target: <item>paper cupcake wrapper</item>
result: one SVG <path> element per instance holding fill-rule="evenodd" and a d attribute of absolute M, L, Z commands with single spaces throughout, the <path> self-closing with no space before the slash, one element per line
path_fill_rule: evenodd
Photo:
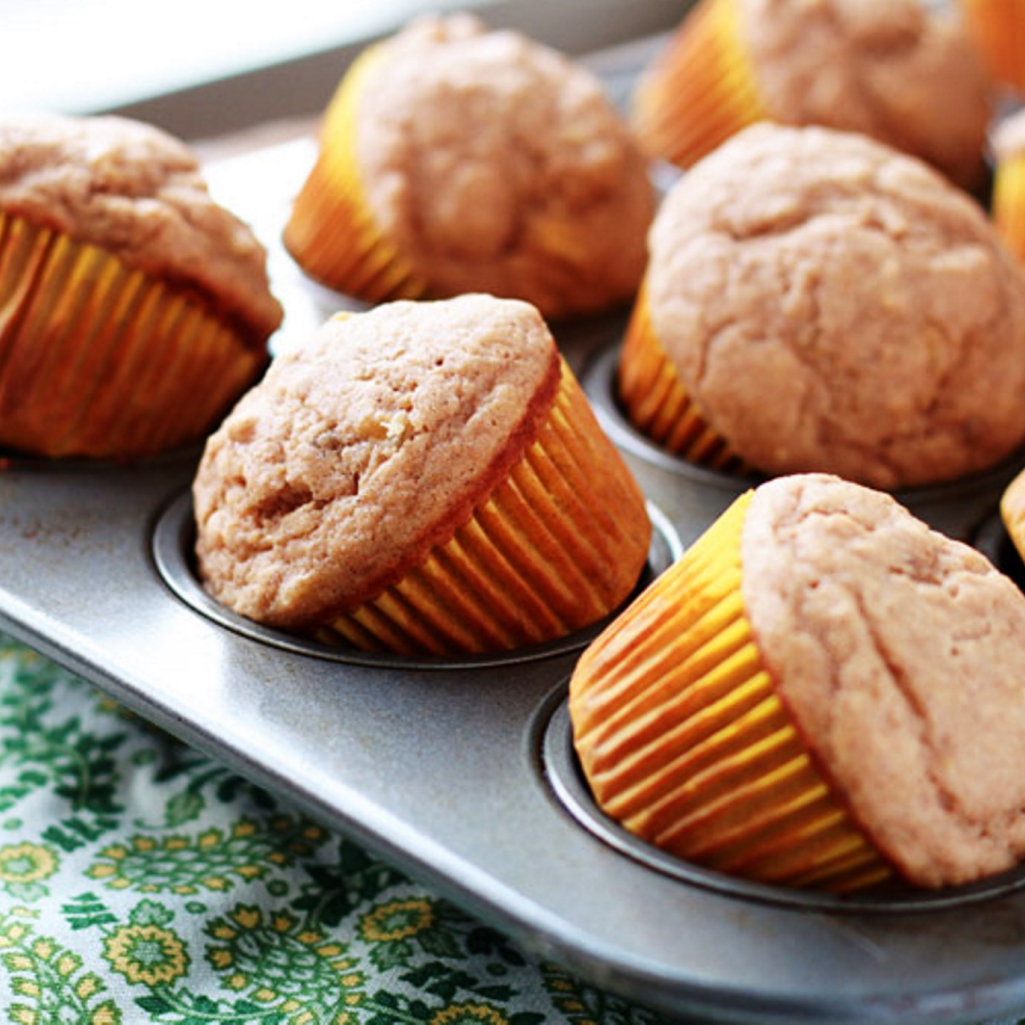
<path fill-rule="evenodd" d="M 576 379 L 563 363 L 561 383 L 552 410 L 520 461 L 449 541 L 432 549 L 425 561 L 375 599 L 334 619 L 320 636 L 331 643 L 341 641 L 365 650 L 438 655 L 500 651 L 559 638 L 602 619 L 624 602 L 635 585 L 647 557 L 651 530 L 641 492 L 598 424 Z"/>
<path fill-rule="evenodd" d="M 960 0 L 970 33 L 993 79 L 1025 93 L 1025 0 Z"/>
<path fill-rule="evenodd" d="M 741 596 L 740 540 L 751 492 L 738 499 L 675 565 L 650 586 L 582 656 L 571 685 L 570 707 L 578 753 L 598 805 L 633 834 L 682 858 L 735 876 L 782 885 L 848 891 L 883 881 L 892 871 L 852 820 L 814 760 L 779 697 L 754 641 Z"/>
<path fill-rule="evenodd" d="M 310 276 L 335 289 L 371 303 L 391 300 L 424 298 L 428 291 L 427 281 L 402 258 L 397 248 L 382 235 L 367 205 L 359 174 L 356 143 L 358 105 L 367 75 L 386 55 L 380 45 L 369 48 L 355 61 L 341 83 L 324 116 L 318 158 L 294 202 L 282 239 L 294 259 Z"/>
<path fill-rule="evenodd" d="M 121 457 L 156 453 L 200 438 L 265 363 L 264 352 L 248 346 L 230 326 L 190 293 L 165 285 L 98 247 L 82 243 L 18 217 L 0 214 L 0 444 L 48 456 Z"/>
<path fill-rule="evenodd" d="M 639 83 L 634 100 L 634 126 L 644 149 L 686 169 L 741 129 L 767 116 L 741 35 L 736 0 L 701 0 L 685 18 L 657 63 Z"/>
<path fill-rule="evenodd" d="M 992 217 L 995 227 L 1009 249 L 1021 260 L 1025 262 L 1025 155 L 1016 155 L 1000 161 L 995 171 L 992 200 Z"/>
<path fill-rule="evenodd" d="M 690 461 L 727 472 L 742 473 L 750 469 L 721 436 L 706 421 L 688 395 L 680 378 L 653 330 L 646 292 L 642 286 L 632 312 L 618 366 L 618 396 L 628 418 L 642 433 L 667 450 Z"/>

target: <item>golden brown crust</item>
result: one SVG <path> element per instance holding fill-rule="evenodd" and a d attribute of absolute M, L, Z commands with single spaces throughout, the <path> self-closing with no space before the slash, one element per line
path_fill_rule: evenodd
<path fill-rule="evenodd" d="M 959 884 L 1012 866 L 1025 850 L 1025 596 L 976 550 L 931 531 L 888 496 L 822 474 L 777 479 L 757 489 L 745 522 L 742 543 L 744 604 L 762 656 L 805 739 L 874 843 L 917 885 Z"/>
<path fill-rule="evenodd" d="M 449 539 L 525 450 L 555 399 L 561 364 L 551 336 L 535 309 L 522 302 L 469 294 L 443 303 L 396 302 L 362 314 L 333 319 L 301 348 L 277 358 L 263 380 L 248 393 L 209 440 L 194 483 L 200 572 L 213 596 L 249 618 L 285 627 L 307 627 L 374 597 L 437 544 Z"/>
<path fill-rule="evenodd" d="M 653 329 L 705 419 L 751 465 L 769 473 L 821 470 L 886 488 L 944 480 L 987 467 L 1017 448 L 1025 436 L 1025 278 L 977 204 L 926 165 L 862 136 L 819 128 L 798 129 L 765 123 L 745 130 L 691 170 L 671 191 L 652 226 L 647 284 Z"/>
<path fill-rule="evenodd" d="M 385 53 L 368 72 L 359 107 L 357 147 L 361 179 L 375 222 L 437 296 L 477 291 L 526 299 L 548 316 L 596 310 L 630 298 L 637 286 L 646 260 L 644 237 L 653 212 L 653 193 L 644 159 L 627 128 L 604 95 L 598 79 L 563 56 L 512 31 L 489 32 L 472 15 L 422 19 L 383 44 Z"/>
<path fill-rule="evenodd" d="M 959 18 L 953 11 L 930 11 L 918 0 L 739 0 L 742 32 L 748 46 L 759 93 L 771 117 L 788 124 L 816 124 L 863 133 L 931 162 L 964 188 L 977 186 L 982 176 L 985 138 L 993 107 L 992 86 Z"/>
<path fill-rule="evenodd" d="M 118 117 L 77 118 L 48 115 L 0 120 L 0 209 L 109 251 L 131 267 L 138 268 L 158 278 L 198 290 L 217 309 L 244 325 L 254 344 L 262 344 L 283 319 L 280 305 L 269 291 L 265 250 L 245 224 L 212 200 L 191 150 L 182 142 L 149 125 Z"/>

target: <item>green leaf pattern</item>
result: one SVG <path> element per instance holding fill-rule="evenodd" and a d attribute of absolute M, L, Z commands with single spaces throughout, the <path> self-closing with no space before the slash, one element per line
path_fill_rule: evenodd
<path fill-rule="evenodd" d="M 539 1025 L 550 1022 L 598 1025 L 658 1025 L 654 1015 L 591 988 L 559 969 L 529 957 L 499 933 L 464 914 L 367 852 L 117 706 L 72 674 L 0 633 L 0 1019 L 22 1025 L 117 1025 L 149 1021 L 182 1025 Z"/>

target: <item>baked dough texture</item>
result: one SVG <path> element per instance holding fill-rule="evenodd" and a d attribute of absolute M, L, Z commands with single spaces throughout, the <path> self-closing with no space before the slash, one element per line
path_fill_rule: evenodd
<path fill-rule="evenodd" d="M 884 488 L 947 480 L 990 466 L 1017 448 L 1025 434 L 1025 277 L 976 203 L 925 164 L 860 135 L 816 127 L 798 128 L 762 123 L 742 131 L 691 170 L 669 193 L 651 229 L 647 292 L 653 329 L 700 413 L 744 460 L 766 473 L 823 471 Z"/>
<path fill-rule="evenodd" d="M 986 133 L 993 111 L 993 88 L 956 9 L 931 10 L 920 0 L 740 0 L 740 31 L 748 50 L 759 93 L 769 117 L 793 125 L 814 124 L 860 132 L 931 162 L 964 188 L 976 186 L 981 180 Z"/>
<path fill-rule="evenodd" d="M 526 299 L 548 316 L 597 310 L 629 298 L 637 287 L 646 260 L 645 235 L 655 206 L 646 161 L 594 75 L 562 55 L 513 31 L 489 31 L 472 15 L 420 19 L 384 43 L 382 57 L 368 72 L 357 115 L 357 159 L 367 204 L 378 227 L 437 296 L 476 291 Z"/>
<path fill-rule="evenodd" d="M 911 882 L 929 887 L 961 883 L 1012 867 L 1025 853 L 1025 596 L 974 549 L 933 532 L 889 496 L 829 476 L 815 474 L 776 479 L 756 489 L 742 535 L 742 592 L 746 611 L 764 661 L 805 740 L 869 837 Z"/>
<path fill-rule="evenodd" d="M 50 114 L 0 119 L 0 210 L 62 233 L 79 242 L 93 244 L 155 278 L 199 291 L 213 308 L 239 324 L 253 345 L 262 345 L 283 319 L 281 306 L 269 291 L 265 250 L 246 225 L 212 199 L 192 151 L 183 142 L 150 125 L 120 117 L 72 117 Z"/>
<path fill-rule="evenodd" d="M 279 627 L 301 629 L 372 598 L 467 522 L 474 506 L 522 455 L 555 399 L 561 364 L 552 336 L 534 307 L 525 303 L 477 294 L 440 302 L 395 302 L 361 314 L 335 317 L 304 345 L 276 358 L 262 381 L 247 393 L 208 442 L 193 485 L 200 575 L 215 598 L 244 616 Z"/>

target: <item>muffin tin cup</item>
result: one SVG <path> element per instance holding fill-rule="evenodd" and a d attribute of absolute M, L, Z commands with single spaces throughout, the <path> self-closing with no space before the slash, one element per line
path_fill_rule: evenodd
<path fill-rule="evenodd" d="M 844 892 L 877 884 L 890 876 L 890 869 L 854 823 L 818 767 L 779 697 L 754 641 L 741 596 L 740 539 L 751 492 L 743 494 L 687 553 L 617 620 L 616 632 L 603 635 L 582 656 L 570 687 L 570 709 L 585 771 L 600 807 L 632 833 L 681 858 L 730 874 L 763 882 Z"/>
<path fill-rule="evenodd" d="M 0 443 L 52 456 L 77 455 L 96 457 L 141 455 L 173 448 L 200 437 L 266 362 L 263 352 L 246 345 L 233 329 L 189 294 L 166 285 L 126 265 L 112 254 L 21 218 L 0 214 Z"/>
<path fill-rule="evenodd" d="M 643 146 L 651 153 L 664 158 L 681 167 L 688 168 L 741 129 L 765 117 L 750 61 L 743 49 L 736 0 L 701 0 L 685 18 L 657 63 L 639 83 L 634 98 L 634 122 Z"/>
<path fill-rule="evenodd" d="M 325 640 L 334 634 L 358 648 L 439 655 L 509 649 L 556 639 L 606 617 L 634 587 L 647 554 L 649 527 L 642 497 L 596 421 L 572 372 L 563 362 L 560 385 L 552 409 L 525 454 L 450 540 L 431 551 L 426 560 L 373 600 L 328 624 Z"/>
<path fill-rule="evenodd" d="M 367 302 L 422 298 L 428 293 L 427 283 L 400 255 L 396 247 L 383 236 L 366 202 L 359 171 L 356 149 L 358 106 L 367 74 L 385 57 L 380 47 L 372 47 L 356 61 L 341 84 L 324 117 L 318 158 L 294 201 L 283 234 L 283 243 L 306 273 L 322 283 Z"/>
<path fill-rule="evenodd" d="M 1000 162 L 995 170 L 992 197 L 992 219 L 998 231 L 1011 251 L 1025 263 L 1025 155 L 1015 155 Z M 1021 58 L 1025 62 L 1025 52 Z M 1021 31 L 1025 32 L 1025 23 Z"/>

